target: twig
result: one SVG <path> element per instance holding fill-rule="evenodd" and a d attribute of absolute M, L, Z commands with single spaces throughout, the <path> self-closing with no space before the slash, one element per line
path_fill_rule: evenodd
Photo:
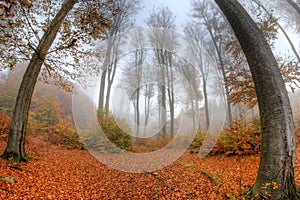
<path fill-rule="evenodd" d="M 12 191 L 5 188 L 0 188 L 2 190 L 7 192 L 12 193 Z"/>
<path fill-rule="evenodd" d="M 7 166 L 10 168 L 16 169 L 22 171 L 23 171 L 23 169 L 19 167 L 15 166 Z"/>
<path fill-rule="evenodd" d="M 163 178 L 157 177 L 159 176 L 155 173 L 145 170 L 142 171 L 149 174 L 150 174 L 156 179 L 161 182 L 169 189 L 173 191 L 174 190 L 176 189 L 172 187 L 167 184 Z"/>
<path fill-rule="evenodd" d="M 202 174 L 206 175 L 214 184 L 218 186 L 219 184 L 217 180 L 209 173 L 206 171 L 202 170 L 202 172 L 201 170 Z"/>

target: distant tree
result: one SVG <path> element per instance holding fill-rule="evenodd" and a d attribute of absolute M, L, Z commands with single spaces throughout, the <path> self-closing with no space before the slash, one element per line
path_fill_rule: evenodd
<path fill-rule="evenodd" d="M 185 89 L 186 93 L 187 96 L 181 97 L 185 99 L 180 99 L 180 101 L 185 102 L 189 102 L 191 109 L 192 113 L 193 123 L 193 130 L 200 130 L 200 124 L 199 116 L 196 116 L 196 114 L 199 114 L 200 106 L 199 107 L 199 102 L 203 99 L 203 95 L 201 93 L 200 88 L 201 76 L 196 69 L 196 66 L 193 66 L 189 63 L 187 63 L 182 60 L 181 61 L 177 61 L 174 65 L 177 72 L 175 75 L 178 78 L 182 77 L 185 80 L 180 80 L 179 78 L 178 82 L 180 83 L 180 87 Z M 188 57 L 192 55 L 192 52 L 187 50 L 187 54 L 186 58 L 190 58 Z M 197 124 L 196 125 L 197 120 L 198 118 L 199 123 Z M 188 85 L 187 85 L 183 83 L 188 83 Z"/>
<path fill-rule="evenodd" d="M 295 9 L 298 14 L 299 16 L 300 14 L 300 5 L 299 7 L 300 2 L 297 3 L 292 0 L 287 0 L 288 3 Z"/>
<path fill-rule="evenodd" d="M 203 30 L 201 30 L 201 27 L 194 23 L 190 23 L 185 27 L 184 31 L 187 36 L 192 40 L 190 42 L 189 40 L 190 50 L 192 54 L 196 59 L 196 63 L 197 67 L 199 70 L 201 75 L 202 85 L 202 89 L 204 101 L 205 116 L 206 122 L 206 127 L 208 130 L 210 123 L 210 118 L 208 100 L 208 76 L 211 70 L 210 68 L 210 64 L 207 63 L 205 59 L 209 59 L 204 53 L 204 49 L 203 44 L 204 46 L 202 39 L 205 34 Z M 188 79 L 189 81 L 189 77 L 185 77 Z"/>
<path fill-rule="evenodd" d="M 273 16 L 263 4 L 262 4 L 257 0 L 253 0 L 253 2 L 254 2 L 259 6 L 269 15 L 271 21 L 273 18 L 273 20 L 276 24 L 280 30 L 281 30 L 288 42 L 292 50 L 298 61 L 299 63 L 300 61 L 300 57 L 293 43 L 285 30 L 282 26 Z"/>
<path fill-rule="evenodd" d="M 106 50 L 105 55 L 102 61 L 101 72 L 100 87 L 98 107 L 98 114 L 100 118 L 103 113 L 103 111 L 108 112 L 109 110 L 109 101 L 111 90 L 112 84 L 113 84 L 117 67 L 117 62 L 119 55 L 119 49 L 120 43 L 122 39 L 118 34 L 133 27 L 133 22 L 131 18 L 137 12 L 140 7 L 140 0 L 116 0 L 112 9 L 115 13 L 112 19 L 111 28 L 105 32 L 103 36 L 106 41 Z"/>
<path fill-rule="evenodd" d="M 278 65 L 269 45 L 256 24 L 240 4 L 235 0 L 214 0 L 223 12 L 234 31 L 241 45 L 249 64 L 254 83 L 259 105 L 262 133 L 262 139 L 261 156 L 258 174 L 256 181 L 251 191 L 254 199 L 286 199 L 295 200 L 300 198 L 297 194 L 297 189 L 294 178 L 295 150 L 295 135 L 292 112 L 287 92 Z M 276 189 L 269 184 L 276 184 Z"/>
<path fill-rule="evenodd" d="M 297 33 L 299 33 L 300 31 L 300 25 L 299 10 L 300 4 L 299 0 L 295 1 L 291 0 L 276 0 L 272 5 L 276 6 L 275 7 L 274 11 L 281 17 L 279 18 L 285 22 L 285 28 L 292 30 L 293 30 Z"/>
<path fill-rule="evenodd" d="M 212 42 L 206 46 L 211 46 L 214 48 L 209 49 L 217 61 L 219 70 L 221 75 L 220 75 L 223 80 L 225 94 L 227 118 L 228 123 L 230 123 L 232 119 L 232 111 L 230 99 L 230 94 L 229 85 L 226 81 L 227 76 L 226 71 L 227 59 L 225 55 L 225 51 L 223 51 L 226 44 L 226 37 L 230 37 L 231 35 L 230 31 L 226 30 L 226 26 L 224 26 L 224 21 L 218 12 L 214 7 L 211 2 L 207 1 L 200 1 L 196 0 L 198 1 L 193 1 L 193 16 L 198 24 L 204 26 L 208 34 L 208 40 Z"/>
<path fill-rule="evenodd" d="M 161 97 L 162 109 L 161 117 L 162 122 L 166 122 L 167 117 L 166 110 L 167 105 L 166 101 L 168 96 L 170 112 L 170 130 L 171 134 L 174 134 L 174 100 L 173 85 L 174 87 L 173 78 L 173 54 L 176 48 L 176 40 L 174 36 L 170 30 L 175 30 L 175 17 L 168 7 L 162 7 L 157 10 L 153 10 L 146 22 L 149 27 L 160 28 L 165 29 L 163 30 L 153 31 L 150 35 L 150 41 L 155 48 L 154 52 L 156 60 L 160 68 L 161 93 Z M 163 136 L 165 137 L 167 132 L 165 124 L 163 130 Z"/>

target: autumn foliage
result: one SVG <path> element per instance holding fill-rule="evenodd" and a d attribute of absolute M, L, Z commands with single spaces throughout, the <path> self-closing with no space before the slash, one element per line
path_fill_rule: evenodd
<path fill-rule="evenodd" d="M 8 132 L 9 132 L 10 126 L 10 121 L 11 121 L 10 117 L 8 117 L 5 113 L 1 112 L 0 113 L 0 137 L 6 137 Z"/>
<path fill-rule="evenodd" d="M 213 153 L 224 153 L 227 155 L 251 155 L 256 154 L 260 152 L 261 140 L 261 132 L 260 119 L 257 117 L 255 117 L 250 120 L 246 120 L 242 118 L 232 122 L 232 126 L 228 128 L 225 128 L 218 141 L 216 146 L 213 151 Z"/>
<path fill-rule="evenodd" d="M 126 132 L 122 129 L 121 129 L 112 115 L 106 114 L 108 115 L 103 115 L 99 121 L 99 123 L 95 124 L 91 123 L 87 129 L 80 132 L 80 136 L 84 144 L 87 148 L 96 150 L 101 152 L 105 152 L 110 150 L 112 149 L 106 149 L 111 147 L 108 143 L 109 141 L 113 143 L 117 147 L 121 149 L 127 150 L 131 149 L 132 143 L 132 137 Z"/>

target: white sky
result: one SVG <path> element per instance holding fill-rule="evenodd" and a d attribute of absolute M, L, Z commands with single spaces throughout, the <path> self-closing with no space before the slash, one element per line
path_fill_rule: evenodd
<path fill-rule="evenodd" d="M 189 14 L 190 14 L 192 8 L 191 7 L 191 0 L 144 0 L 143 3 L 143 8 L 139 13 L 136 18 L 136 20 L 137 26 L 142 27 L 148 27 L 145 23 L 145 21 L 150 14 L 153 9 L 165 6 L 169 7 L 171 11 L 175 14 L 176 18 L 176 27 L 178 32 L 182 32 L 182 27 L 186 21 L 190 20 Z M 275 44 L 275 48 L 276 48 L 275 52 L 278 54 L 287 53 L 292 53 L 292 52 L 289 45 L 280 30 L 279 31 L 278 37 L 280 38 Z M 292 40 L 298 52 L 300 53 L 300 38 L 299 34 L 292 33 L 291 31 L 287 31 Z"/>
<path fill-rule="evenodd" d="M 144 0 L 143 3 L 144 8 L 141 10 L 137 16 L 137 25 L 142 27 L 146 27 L 145 22 L 145 21 L 150 14 L 153 9 L 155 8 L 159 8 L 163 6 L 167 6 L 174 13 L 176 17 L 176 27 L 180 30 L 182 26 L 187 19 L 188 17 L 188 13 L 190 13 L 191 9 L 190 1 L 188 0 Z"/>

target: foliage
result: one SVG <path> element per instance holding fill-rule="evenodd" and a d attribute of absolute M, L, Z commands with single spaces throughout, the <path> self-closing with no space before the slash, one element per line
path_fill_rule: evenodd
<path fill-rule="evenodd" d="M 217 144 L 212 153 L 224 153 L 227 155 L 249 155 L 256 154 L 260 152 L 261 138 L 261 132 L 260 121 L 258 117 L 255 117 L 248 121 L 242 118 L 238 120 L 233 120 L 231 128 L 225 128 L 224 132 L 221 135 L 217 143 Z"/>
<path fill-rule="evenodd" d="M 1 112 L 0 113 L 0 138 L 3 137 L 7 137 L 8 134 L 10 129 L 10 124 L 11 120 L 10 117 L 8 117 L 5 113 Z"/>
<path fill-rule="evenodd" d="M 111 149 L 106 149 L 112 146 L 110 144 L 109 146 L 109 141 L 113 143 L 117 147 L 126 150 L 130 150 L 132 146 L 132 138 L 129 134 L 125 132 L 127 130 L 122 130 L 119 125 L 115 122 L 114 116 L 108 114 L 104 114 L 99 121 L 99 125 L 98 122 L 93 122 L 95 123 L 90 122 L 89 127 L 81 133 L 81 138 L 87 148 L 89 148 L 104 152 L 107 151 L 114 151 L 114 150 L 118 151 L 118 149 L 117 148 Z M 104 137 L 103 133 L 105 134 L 107 138 L 104 138 Z M 121 126 L 124 127 L 124 125 Z"/>
<path fill-rule="evenodd" d="M 300 68 L 300 62 L 290 57 L 289 57 L 285 59 L 279 59 L 279 63 L 280 61 L 282 63 L 280 67 L 281 73 L 283 76 L 284 81 L 291 90 L 293 92 L 295 92 L 297 88 L 299 88 L 300 79 L 299 74 L 300 76 L 299 66 Z"/>
<path fill-rule="evenodd" d="M 76 148 L 83 148 L 83 145 L 78 135 L 74 124 L 71 117 L 67 115 L 63 115 L 63 110 L 59 110 L 60 104 L 57 104 L 57 99 L 48 104 L 43 107 L 44 104 L 37 104 L 36 110 L 31 112 L 29 116 L 28 129 L 29 134 L 41 137 L 44 141 L 49 141 L 54 144 L 61 144 Z M 53 110 L 50 112 L 46 112 L 50 108 Z M 36 117 L 39 116 L 39 118 Z"/>
<path fill-rule="evenodd" d="M 66 77 L 70 79 L 74 79 L 85 74 L 81 72 L 85 69 L 80 67 L 79 62 L 80 58 L 85 58 L 93 47 L 92 40 L 102 39 L 102 35 L 110 28 L 111 19 L 116 11 L 115 1 L 79 1 L 73 9 L 70 15 L 65 18 L 58 32 L 56 39 L 53 44 L 48 53 L 41 72 L 41 80 L 46 81 L 51 77 L 53 83 L 69 91 L 73 89 L 73 85 L 66 81 Z M 13 1 L 0 2 L 0 27 L 1 31 L 0 36 L 1 49 L 0 54 L 0 62 L 1 64 L 0 71 L 5 68 L 14 69 L 17 63 L 31 60 L 32 52 L 38 51 L 37 46 L 41 40 L 41 36 L 48 28 L 52 19 L 53 19 L 64 1 L 38 0 L 40 1 Z"/>
<path fill-rule="evenodd" d="M 228 42 L 226 46 L 226 51 L 234 58 L 234 62 L 231 62 L 226 68 L 227 75 L 225 81 L 229 88 L 230 92 L 230 102 L 234 104 L 243 103 L 250 108 L 254 107 L 257 103 L 257 99 L 253 81 L 252 82 L 252 77 L 241 48 L 237 40 L 233 40 Z M 273 42 L 277 39 L 278 29 L 278 19 L 272 14 L 263 13 L 263 11 L 259 9 L 254 9 L 255 16 L 258 26 L 271 47 L 274 47 Z M 286 58 L 277 57 L 277 61 L 280 65 L 280 69 L 285 83 L 292 91 L 299 87 L 299 62 L 294 58 L 290 56 Z"/>
<path fill-rule="evenodd" d="M 197 133 L 192 143 L 189 148 L 191 149 L 191 153 L 193 153 L 195 149 L 200 149 L 200 148 L 205 137 L 205 131 L 201 130 L 197 131 Z"/>
<path fill-rule="evenodd" d="M 83 144 L 78 135 L 75 126 L 72 121 L 73 120 L 69 117 L 57 119 L 59 120 L 56 124 L 48 126 L 40 127 L 38 121 L 34 120 L 33 120 L 31 116 L 29 122 L 28 127 L 28 131 L 30 135 L 37 136 L 45 140 L 57 145 L 65 145 L 69 147 L 82 149 L 84 148 Z"/>
<path fill-rule="evenodd" d="M 51 142 L 55 144 L 62 144 L 78 148 L 84 148 L 78 136 L 74 125 L 72 119 L 71 95 L 56 87 L 51 85 L 38 82 L 33 96 L 29 116 L 27 132 L 32 135 L 37 136 L 43 139 Z M 0 85 L 1 96 L 0 97 L 0 137 L 6 137 L 9 132 L 13 106 L 16 98 L 19 84 L 23 73 L 26 67 L 19 65 L 13 72 L 10 72 Z"/>
<path fill-rule="evenodd" d="M 258 117 L 255 117 L 248 121 L 246 119 L 242 118 L 232 121 L 231 127 L 224 129 L 212 151 L 211 150 L 210 155 L 220 154 L 231 155 L 251 155 L 256 154 L 260 152 L 261 138 L 261 134 L 260 121 Z M 196 136 L 189 148 L 191 153 L 198 153 L 206 134 L 205 131 L 198 131 Z"/>
<path fill-rule="evenodd" d="M 113 143 L 118 147 L 122 149 L 126 149 L 127 150 L 131 148 L 132 144 L 132 138 L 130 135 L 120 128 L 120 127 L 116 122 L 113 116 L 111 115 L 104 115 L 102 119 L 101 121 L 100 119 L 100 125 L 103 131 L 109 140 Z M 125 123 L 127 122 L 122 122 Z"/>
<path fill-rule="evenodd" d="M 260 152 L 261 138 L 261 134 L 260 121 L 258 117 L 255 117 L 248 121 L 241 116 L 238 120 L 233 120 L 230 127 L 224 129 L 212 151 L 209 153 L 212 155 L 218 154 L 233 155 L 251 155 L 256 154 Z M 205 131 L 198 131 L 196 136 L 189 148 L 191 153 L 198 153 L 199 150 L 205 137 Z"/>

